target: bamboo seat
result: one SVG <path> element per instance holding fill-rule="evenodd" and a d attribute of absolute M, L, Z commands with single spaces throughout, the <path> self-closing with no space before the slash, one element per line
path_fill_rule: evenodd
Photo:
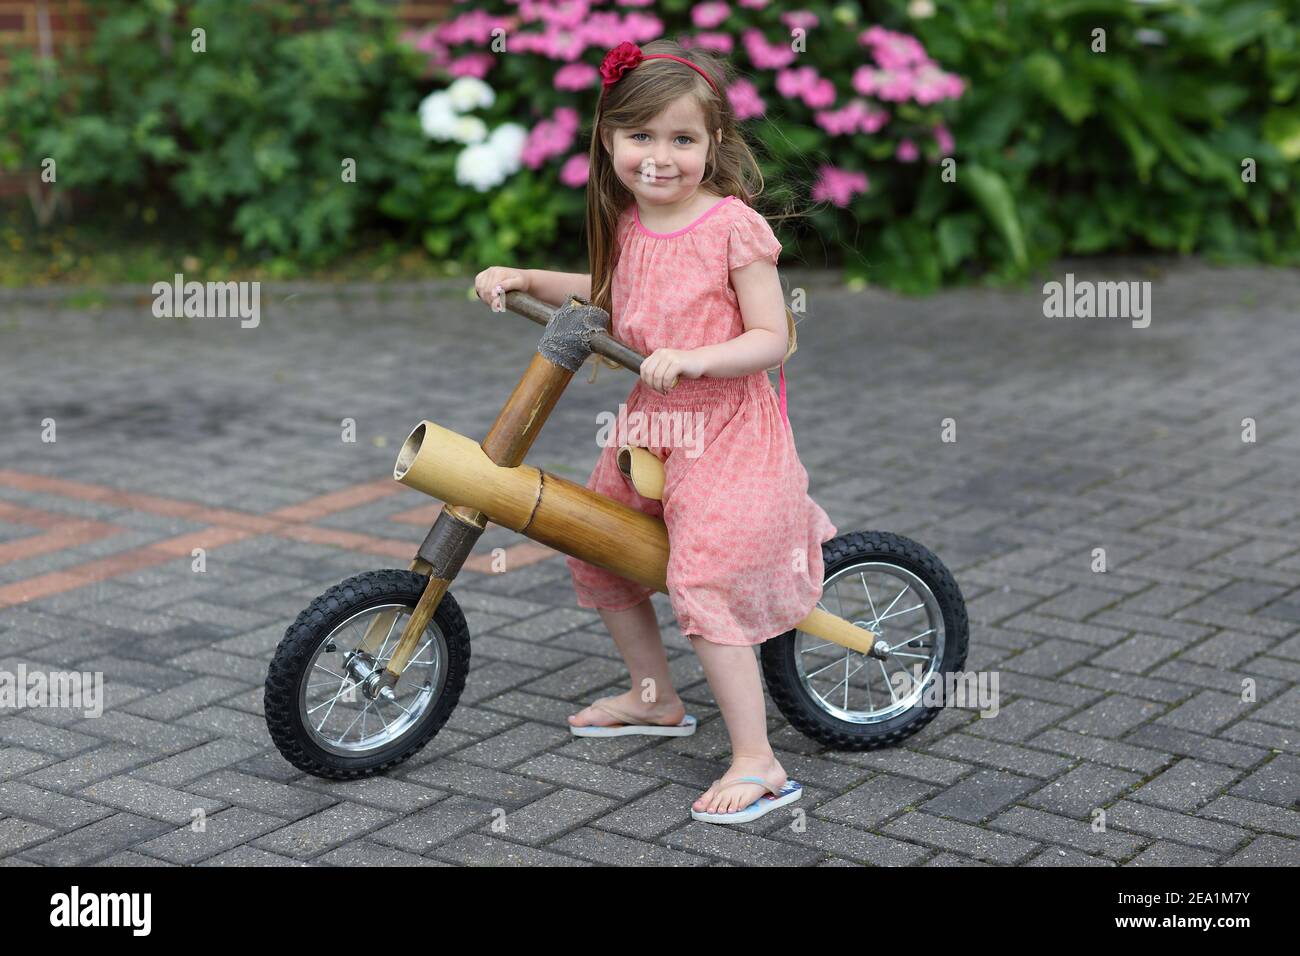
<path fill-rule="evenodd" d="M 653 500 L 662 500 L 664 481 L 664 470 L 662 462 L 646 448 L 625 444 L 620 447 L 617 458 L 618 467 L 623 474 L 631 480 L 636 491 L 643 497 Z"/>

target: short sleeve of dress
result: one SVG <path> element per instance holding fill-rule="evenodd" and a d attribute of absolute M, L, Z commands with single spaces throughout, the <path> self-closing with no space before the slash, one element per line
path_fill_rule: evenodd
<path fill-rule="evenodd" d="M 767 221 L 761 214 L 747 207 L 732 225 L 728 238 L 728 270 L 735 270 L 762 258 L 770 258 L 776 265 L 782 246 Z"/>

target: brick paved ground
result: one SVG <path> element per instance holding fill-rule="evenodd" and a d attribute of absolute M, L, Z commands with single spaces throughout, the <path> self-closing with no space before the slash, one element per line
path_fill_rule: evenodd
<path fill-rule="evenodd" d="M 262 326 L 242 331 L 234 320 L 154 320 L 148 295 L 127 291 L 96 312 L 35 292 L 0 299 L 0 669 L 103 671 L 108 701 L 102 718 L 56 709 L 0 710 L 0 856 L 6 864 L 476 863 L 1050 865 L 1297 864 L 1300 778 L 1300 410 L 1300 275 L 1184 265 L 1142 276 L 1154 280 L 1154 322 L 1142 331 L 1119 319 L 1043 319 L 1039 292 L 960 291 L 918 301 L 842 290 L 826 274 L 786 272 L 789 283 L 809 289 L 809 314 L 790 376 L 791 416 L 814 494 L 842 531 L 872 527 L 907 534 L 931 546 L 956 573 L 972 612 L 970 668 L 999 671 L 1002 705 L 995 719 L 952 708 L 899 748 L 865 755 L 824 751 L 771 714 L 772 738 L 787 769 L 805 785 L 806 832 L 779 812 L 737 829 L 691 822 L 688 803 L 725 765 L 726 737 L 698 664 L 661 594 L 656 600 L 680 689 L 702 724 L 694 738 L 585 740 L 569 736 L 563 716 L 619 684 L 621 664 L 595 613 L 577 608 L 559 555 L 492 528 L 454 589 L 475 638 L 467 692 L 448 725 L 421 754 L 386 777 L 338 785 L 297 773 L 273 748 L 260 715 L 265 666 L 288 621 L 324 588 L 361 569 L 405 566 L 438 505 L 388 479 L 399 440 L 423 416 L 480 439 L 533 350 L 537 327 L 468 302 L 460 285 L 265 288 Z M 594 414 L 617 406 L 632 379 L 607 370 L 595 386 L 576 379 L 528 461 L 581 482 L 595 459 Z M 508 574 L 492 574 L 485 556 L 509 546 Z M 342 418 L 357 420 L 357 443 L 340 441 Z M 1093 548 L 1106 548 L 1109 571 L 1090 571 Z M 207 548 L 207 572 L 192 572 L 190 551 Z M 940 441 L 942 419 L 956 419 L 957 442 Z M 1242 443 L 1244 417 L 1257 420 L 1258 442 Z M 57 442 L 40 441 L 45 418 L 55 419 Z M 189 830 L 194 809 L 207 814 L 206 833 Z M 1106 808 L 1105 832 L 1091 828 L 1094 809 Z M 494 808 L 507 810 L 505 831 L 492 827 Z M 1241 702 L 1245 679 L 1254 680 L 1256 701 Z M 1074 268 L 1083 277 L 1105 277 L 1092 263 Z M 1115 278 L 1143 274 L 1111 262 Z"/>

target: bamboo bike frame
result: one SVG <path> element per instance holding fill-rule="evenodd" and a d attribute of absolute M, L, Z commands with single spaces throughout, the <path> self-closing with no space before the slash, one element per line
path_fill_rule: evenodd
<path fill-rule="evenodd" d="M 481 444 L 426 420 L 415 427 L 400 451 L 393 475 L 398 480 L 446 503 L 414 557 L 409 569 L 428 576 L 428 584 L 408 620 L 384 672 L 384 684 L 393 687 L 409 662 L 421 634 L 489 521 L 509 528 L 533 540 L 664 593 L 669 547 L 664 521 L 522 462 L 575 371 L 552 358 L 554 351 L 540 347 Z M 560 310 L 522 292 L 505 293 L 505 307 L 545 327 L 542 344 L 551 336 L 572 346 L 576 333 L 586 354 L 602 354 L 638 375 L 644 357 L 608 334 L 608 315 L 574 296 Z M 870 655 L 879 635 L 817 606 L 795 628 L 855 651 Z M 376 655 L 389 637 L 400 612 L 394 610 L 374 617 L 363 638 L 360 650 Z M 579 307 L 589 324 L 574 326 L 567 321 Z M 635 467 L 653 472 L 649 462 L 642 455 Z M 598 313 L 603 330 L 590 324 L 592 313 Z"/>

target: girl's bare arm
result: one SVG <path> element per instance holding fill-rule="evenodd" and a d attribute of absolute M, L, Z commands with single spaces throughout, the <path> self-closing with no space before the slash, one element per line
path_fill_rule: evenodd
<path fill-rule="evenodd" d="M 589 300 L 591 295 L 591 274 L 564 273 L 544 270 L 529 269 L 525 271 L 528 277 L 530 294 L 543 301 L 558 307 L 567 301 L 568 297 L 575 294 Z"/>

